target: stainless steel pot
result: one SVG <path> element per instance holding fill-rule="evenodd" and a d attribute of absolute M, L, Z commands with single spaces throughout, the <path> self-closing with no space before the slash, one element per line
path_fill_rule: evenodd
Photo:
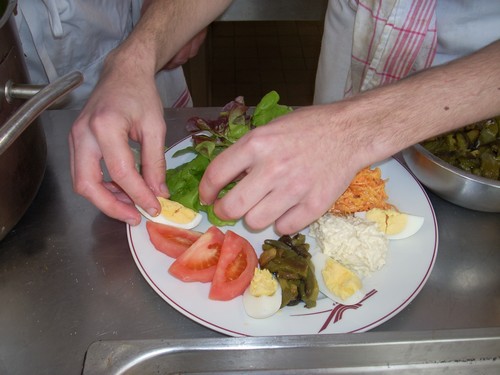
<path fill-rule="evenodd" d="M 37 118 L 41 112 L 81 83 L 83 78 L 80 72 L 73 72 L 42 88 L 19 84 L 19 82 L 28 82 L 27 70 L 12 13 L 18 1 L 12 1 L 0 0 L 0 63 L 0 219 L 0 241 L 4 238 L 21 218 L 31 204 L 39 188 L 45 172 L 47 148 L 45 134 Z M 34 94 L 27 102 L 22 100 Z"/>

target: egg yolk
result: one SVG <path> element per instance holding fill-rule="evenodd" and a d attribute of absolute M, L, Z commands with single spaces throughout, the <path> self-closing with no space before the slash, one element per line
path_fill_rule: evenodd
<path fill-rule="evenodd" d="M 322 275 L 326 286 L 332 293 L 344 300 L 345 300 L 351 296 L 363 286 L 359 277 L 351 271 L 333 259 L 330 258 L 326 260 L 324 269 L 322 271 Z"/>
<path fill-rule="evenodd" d="M 404 214 L 392 209 L 385 210 L 376 208 L 366 211 L 366 219 L 375 222 L 378 226 L 380 230 L 384 233 L 388 235 L 393 235 L 402 232 L 406 226 L 408 221 L 408 215 Z"/>
<path fill-rule="evenodd" d="M 190 222 L 196 217 L 196 212 L 188 208 L 177 202 L 167 199 L 160 197 L 158 197 L 161 207 L 161 215 L 167 219 L 174 222 L 181 224 L 185 224 Z"/>
<path fill-rule="evenodd" d="M 256 268 L 252 279 L 250 285 L 250 292 L 254 297 L 267 296 L 271 296 L 275 294 L 278 288 L 277 281 L 272 275 L 269 270 L 265 269 L 260 269 Z"/>

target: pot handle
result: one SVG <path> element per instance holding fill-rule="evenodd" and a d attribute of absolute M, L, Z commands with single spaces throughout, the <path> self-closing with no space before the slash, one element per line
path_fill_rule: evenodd
<path fill-rule="evenodd" d="M 56 101 L 82 83 L 83 79 L 82 73 L 75 71 L 63 76 L 54 81 L 43 88 L 35 95 L 20 107 L 0 128 L 0 155 L 2 155 L 8 148 L 24 131 L 41 113 Z"/>

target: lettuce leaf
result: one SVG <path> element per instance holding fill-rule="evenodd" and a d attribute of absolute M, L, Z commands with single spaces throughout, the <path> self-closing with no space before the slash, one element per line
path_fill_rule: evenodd
<path fill-rule="evenodd" d="M 197 155 L 194 159 L 173 169 L 168 169 L 166 175 L 166 181 L 170 194 L 171 194 L 170 199 L 180 203 L 187 207 L 199 212 L 201 208 L 201 205 L 199 199 L 198 187 L 204 172 L 209 164 L 209 159 L 208 159 L 202 155 Z"/>
<path fill-rule="evenodd" d="M 271 91 L 263 97 L 259 103 L 256 107 L 253 115 L 251 119 L 251 124 L 256 127 L 264 125 L 268 123 L 274 119 L 290 112 L 293 110 L 291 107 L 279 104 L 278 103 L 280 98 L 278 93 L 275 91 Z"/>
<path fill-rule="evenodd" d="M 224 106 L 217 119 L 209 120 L 198 117 L 191 118 L 185 128 L 192 133 L 193 146 L 177 151 L 173 157 L 189 152 L 194 152 L 197 156 L 192 160 L 175 168 L 167 170 L 166 177 L 167 185 L 171 194 L 170 198 L 198 212 L 202 211 L 206 212 L 210 223 L 217 226 L 234 225 L 236 221 L 224 221 L 217 217 L 214 212 L 213 205 L 201 205 L 199 198 L 199 183 L 210 161 L 255 127 L 264 125 L 276 118 L 292 111 L 291 107 L 279 104 L 279 96 L 276 91 L 272 91 L 265 95 L 256 107 L 252 116 L 247 113 L 248 109 L 244 102 L 243 97 L 239 97 Z M 222 198 L 236 183 L 232 182 L 225 187 L 219 194 L 218 198 Z"/>

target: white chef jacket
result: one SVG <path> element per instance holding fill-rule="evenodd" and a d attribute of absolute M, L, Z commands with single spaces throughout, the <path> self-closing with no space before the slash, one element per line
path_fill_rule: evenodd
<path fill-rule="evenodd" d="M 18 13 L 15 17 L 30 77 L 32 84 L 46 84 L 70 72 L 77 70 L 83 74 L 84 82 L 67 96 L 60 107 L 67 109 L 81 109 L 85 103 L 96 84 L 106 55 L 126 38 L 139 19 L 142 0 L 18 0 Z M 164 107 L 179 107 L 192 106 L 192 102 L 182 69 L 182 68 L 159 72 L 156 77 L 157 87 Z"/>
<path fill-rule="evenodd" d="M 439 65 L 471 53 L 495 41 L 500 39 L 500 1 L 482 0 L 469 1 L 465 0 L 434 0 L 434 14 L 428 13 L 429 17 L 435 17 L 435 23 L 429 24 L 426 31 L 430 36 L 437 31 L 436 40 L 422 43 L 422 49 L 435 47 L 435 53 L 426 52 L 423 57 L 432 57 L 431 61 L 415 60 L 415 64 L 408 73 L 433 65 Z M 380 1 L 342 0 L 330 0 L 327 8 L 321 52 L 317 72 L 314 101 L 316 104 L 327 103 L 339 100 L 349 94 L 353 63 L 353 46 L 360 40 L 354 40 L 353 35 L 360 35 L 359 24 L 356 24 L 356 14 L 360 3 L 367 8 L 366 4 L 371 2 L 376 7 Z M 432 0 L 418 1 L 388 0 L 393 3 L 396 16 L 400 15 L 399 10 L 410 4 L 417 4 L 432 3 Z M 390 35 L 391 29 L 387 28 L 387 33 L 381 33 L 378 37 L 384 51 L 390 51 Z M 373 87 L 378 83 L 365 81 L 359 83 L 358 89 L 362 91 Z M 374 52 L 370 58 L 375 60 L 384 58 Z M 377 17 L 378 13 L 372 11 L 372 16 Z M 367 23 L 361 23 L 362 28 Z"/>

